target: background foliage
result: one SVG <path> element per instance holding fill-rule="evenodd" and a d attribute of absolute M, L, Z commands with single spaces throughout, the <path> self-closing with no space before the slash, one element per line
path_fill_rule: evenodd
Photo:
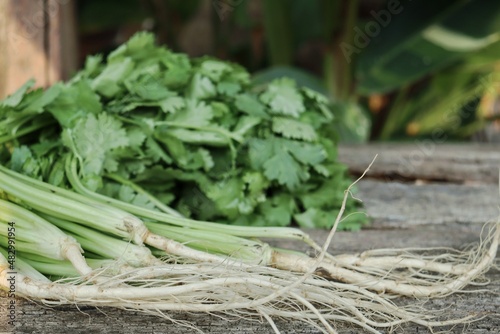
<path fill-rule="evenodd" d="M 444 139 L 467 139 L 498 119 L 494 106 L 498 96 L 500 41 L 500 2 L 484 0 L 435 1 L 357 0 L 189 0 L 111 0 L 107 1 L 88 0 L 79 2 L 79 17 L 81 36 L 82 60 L 87 53 L 104 52 L 123 42 L 136 30 L 153 30 L 159 41 L 175 51 L 185 52 L 191 56 L 210 55 L 234 61 L 249 69 L 257 82 L 266 82 L 285 75 L 294 78 L 302 85 L 328 95 L 334 104 L 337 117 L 334 126 L 343 141 L 390 140 L 405 139 L 417 136 Z"/>

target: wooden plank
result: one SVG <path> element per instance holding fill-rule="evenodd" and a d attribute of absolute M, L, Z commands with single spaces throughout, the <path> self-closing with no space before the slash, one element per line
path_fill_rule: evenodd
<path fill-rule="evenodd" d="M 74 0 L 0 0 L 0 61 L 0 99 L 12 93 L 28 80 L 34 78 L 38 87 L 46 87 L 68 76 L 76 67 L 76 35 L 73 16 Z"/>
<path fill-rule="evenodd" d="M 498 185 L 500 162 L 500 146 L 496 144 L 438 144 L 430 140 L 426 141 L 422 140 L 398 145 L 391 144 L 343 145 L 339 146 L 339 159 L 348 165 L 354 174 L 360 174 L 365 170 L 376 154 L 379 154 L 375 163 L 372 167 L 369 175 L 388 180 L 398 179 L 405 180 L 425 180 L 462 183 L 469 182 L 492 183 Z"/>
<path fill-rule="evenodd" d="M 5 29 L 0 32 L 3 35 L 2 40 L 4 45 L 0 47 L 2 53 L 0 60 L 1 75 L 3 84 L 0 88 L 0 97 L 3 97 L 13 92 L 31 78 L 36 78 L 38 85 L 43 86 L 47 85 L 46 74 L 47 63 L 44 48 L 45 43 L 44 34 L 44 22 L 43 0 L 2 0 L 4 9 L 0 14 L 0 21 L 4 21 Z"/>
<path fill-rule="evenodd" d="M 7 78 L 6 74 L 7 72 L 7 61 L 8 43 L 7 45 L 8 37 L 8 21 L 5 17 L 6 13 L 8 13 L 8 3 L 4 0 L 0 0 L 0 99 L 3 95 L 4 97 L 3 93 L 6 86 Z"/>
<path fill-rule="evenodd" d="M 76 27 L 76 5 L 74 0 L 47 0 L 46 10 L 49 23 L 48 42 L 48 59 L 49 63 L 48 82 L 52 83 L 70 78 L 78 68 L 78 45 Z"/>
<path fill-rule="evenodd" d="M 414 184 L 365 179 L 358 184 L 359 193 L 355 196 L 363 201 L 364 206 L 372 221 L 372 228 L 384 229 L 389 228 L 407 228 L 413 226 L 456 223 L 480 225 L 489 221 L 495 221 L 499 215 L 499 208 L 500 203 L 499 188 L 497 184 L 476 184 L 472 185 L 446 184 L 435 183 L 431 184 Z"/>

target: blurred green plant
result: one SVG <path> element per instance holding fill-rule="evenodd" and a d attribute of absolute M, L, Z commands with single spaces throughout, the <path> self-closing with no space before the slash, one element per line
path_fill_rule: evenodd
<path fill-rule="evenodd" d="M 343 139 L 353 141 L 366 139 L 369 131 L 370 138 L 388 140 L 411 136 L 429 136 L 443 138 L 466 138 L 486 124 L 478 113 L 479 101 L 484 93 L 500 80 L 495 68 L 500 56 L 500 2 L 482 0 L 458 1 L 361 1 L 333 0 L 303 1 L 295 0 L 284 2 L 272 0 L 263 0 L 267 44 L 277 46 L 287 40 L 280 40 L 278 31 L 291 30 L 288 34 L 300 39 L 291 43 L 296 47 L 308 39 L 321 38 L 323 46 L 323 83 L 331 98 L 348 108 L 340 122 L 345 129 Z M 269 47 L 270 58 L 275 66 L 292 65 L 290 51 L 289 47 Z M 288 27 L 282 26 L 286 20 L 271 20 L 277 12 L 288 13 L 293 20 Z M 376 109 L 369 105 L 372 98 L 385 102 Z M 294 72 L 281 73 L 294 77 Z M 273 4 L 271 10 L 267 7 L 269 3 Z"/>
<path fill-rule="evenodd" d="M 219 0 L 210 2 L 170 0 L 128 0 L 124 2 L 87 0 L 83 1 L 80 15 L 83 27 L 117 25 L 116 18 L 129 22 L 150 18 L 159 41 L 176 50 L 182 49 L 183 39 L 190 38 L 189 43 L 195 44 L 210 34 L 192 39 L 179 32 L 197 19 L 200 27 L 212 31 L 210 52 L 220 58 L 236 61 L 256 73 L 254 81 L 267 82 L 283 76 L 291 77 L 301 84 L 329 96 L 337 116 L 333 124 L 342 141 L 359 142 L 370 140 L 392 140 L 416 136 L 463 139 L 485 126 L 489 118 L 478 111 L 483 94 L 500 81 L 499 75 L 495 68 L 499 64 L 500 50 L 500 1 L 479 0 L 435 1 L 383 0 Z M 112 7 L 118 10 L 120 15 L 109 15 Z M 212 17 L 207 20 L 207 10 Z"/>

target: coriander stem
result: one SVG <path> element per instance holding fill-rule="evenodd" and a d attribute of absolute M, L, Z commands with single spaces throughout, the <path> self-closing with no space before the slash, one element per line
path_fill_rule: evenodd
<path fill-rule="evenodd" d="M 180 213 L 175 210 L 164 204 L 157 198 L 146 191 L 141 187 L 134 182 L 126 179 L 118 175 L 113 173 L 109 173 L 104 175 L 104 176 L 117 182 L 123 185 L 128 186 L 138 193 L 142 194 L 148 198 L 157 208 L 164 212 L 175 216 L 182 217 Z"/>
<path fill-rule="evenodd" d="M 219 232 L 222 230 L 229 235 L 245 237 L 264 237 L 299 240 L 304 242 L 316 250 L 321 250 L 321 247 L 314 242 L 311 237 L 299 229 L 283 227 L 262 227 L 246 226 L 226 225 L 213 222 L 199 221 L 181 217 L 177 217 L 166 213 L 155 211 L 99 194 L 88 189 L 83 185 L 77 175 L 77 169 L 76 160 L 68 158 L 66 165 L 66 174 L 73 189 L 80 194 L 96 201 L 103 202 L 115 207 L 129 212 L 137 216 L 173 225 L 208 231 Z"/>
<path fill-rule="evenodd" d="M 45 127 L 55 122 L 52 120 L 45 120 L 24 128 L 20 130 L 15 133 L 2 136 L 0 136 L 0 144 L 4 143 L 23 136 Z"/>
<path fill-rule="evenodd" d="M 243 139 L 239 136 L 232 133 L 219 128 L 207 127 L 198 126 L 187 124 L 175 122 L 165 121 L 161 121 L 163 122 L 158 122 L 155 124 L 160 125 L 165 125 L 174 127 L 183 128 L 201 131 L 205 131 L 217 133 L 229 139 L 231 139 L 240 143 L 242 143 Z"/>

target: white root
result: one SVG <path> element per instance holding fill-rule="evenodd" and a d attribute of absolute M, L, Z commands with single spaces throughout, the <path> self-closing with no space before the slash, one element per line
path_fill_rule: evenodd
<path fill-rule="evenodd" d="M 314 276 L 308 278 L 300 285 L 267 303 L 253 303 L 294 283 L 300 276 L 292 273 L 267 267 L 255 266 L 246 268 L 218 267 L 211 264 L 167 264 L 160 267 L 140 268 L 131 270 L 110 278 L 108 282 L 100 281 L 91 285 L 74 285 L 82 282 L 62 282 L 48 283 L 38 282 L 18 274 L 16 281 L 17 293 L 32 299 L 41 300 L 53 305 L 66 304 L 109 306 L 146 311 L 172 311 L 223 312 L 230 315 L 237 315 L 239 311 L 249 310 L 259 314 L 265 313 L 270 316 L 290 318 L 307 321 L 318 321 L 331 333 L 335 332 L 330 323 L 337 321 L 348 321 L 375 333 L 377 328 L 395 327 L 410 321 L 426 326 L 449 325 L 471 320 L 467 318 L 449 321 L 434 321 L 434 315 L 422 313 L 417 306 L 400 307 L 385 298 L 360 287 L 353 285 L 330 281 Z M 0 285 L 7 284 L 5 275 L 0 275 Z"/>
<path fill-rule="evenodd" d="M 62 251 L 63 255 L 66 259 L 70 261 L 77 271 L 83 276 L 87 276 L 92 272 L 92 268 L 88 265 L 85 259 L 82 254 L 83 252 L 78 244 L 72 242 L 67 244 L 66 246 L 63 246 Z"/>
<path fill-rule="evenodd" d="M 389 292 L 399 295 L 418 297 L 441 297 L 460 290 L 480 277 L 491 268 L 497 252 L 500 238 L 500 223 L 497 223 L 489 238 L 489 242 L 483 242 L 478 249 L 472 249 L 465 259 L 473 258 L 471 262 L 440 263 L 432 260 L 426 261 L 416 259 L 401 261 L 398 257 L 390 258 L 357 259 L 353 256 L 337 257 L 326 260 L 314 268 L 318 274 L 328 278 L 363 287 L 378 292 Z M 277 252 L 273 253 L 273 265 L 281 269 L 308 272 L 315 265 L 310 258 L 301 257 L 286 253 Z M 426 280 L 419 278 L 412 278 L 419 273 L 415 271 L 413 275 L 396 273 L 394 269 L 401 268 L 404 263 L 406 269 L 413 268 L 439 273 L 434 275 L 427 274 Z M 360 261 L 360 266 L 356 265 L 356 261 Z M 364 268 L 363 264 L 368 266 Z"/>

